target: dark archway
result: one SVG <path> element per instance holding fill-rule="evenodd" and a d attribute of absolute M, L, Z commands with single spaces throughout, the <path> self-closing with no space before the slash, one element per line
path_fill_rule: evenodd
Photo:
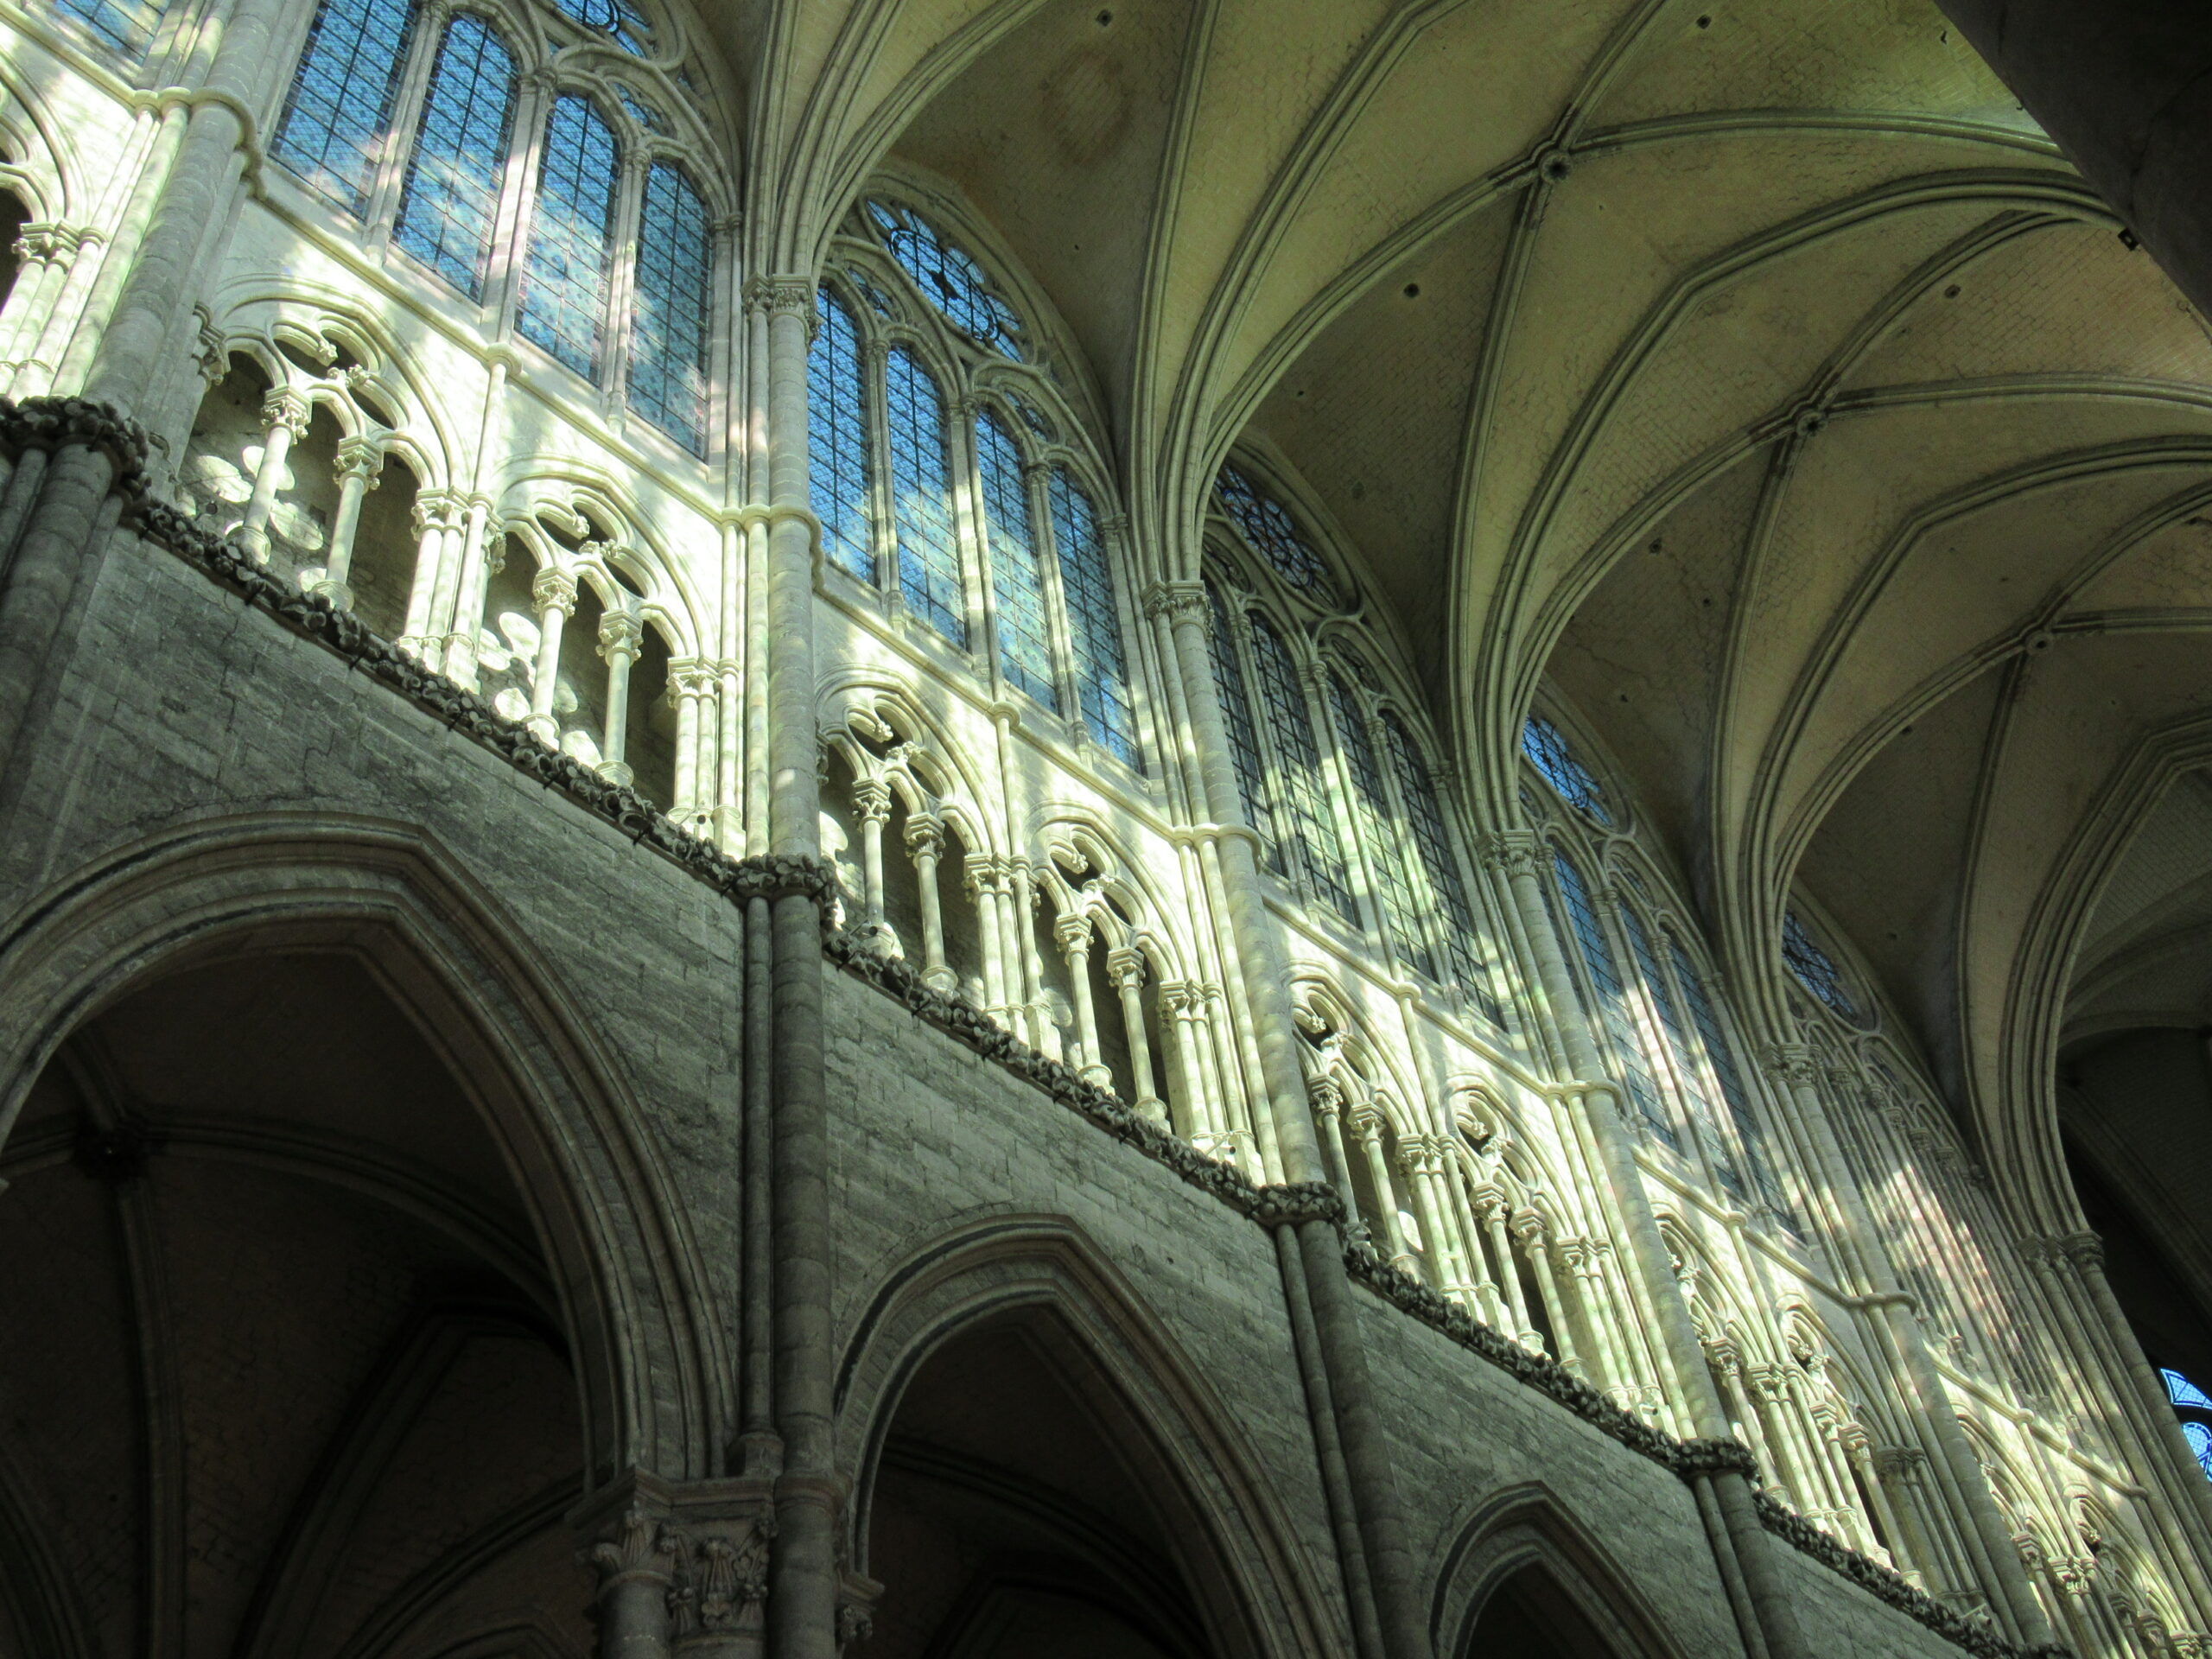
<path fill-rule="evenodd" d="M 1529 1566 L 1512 1574 L 1492 1592 L 1472 1626 L 1460 1659 L 1623 1659 L 1560 1584 L 1540 1567 Z"/>

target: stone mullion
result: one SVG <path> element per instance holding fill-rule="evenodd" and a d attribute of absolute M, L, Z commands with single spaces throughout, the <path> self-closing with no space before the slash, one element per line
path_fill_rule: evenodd
<path fill-rule="evenodd" d="M 998 620 L 980 486 L 980 472 L 975 428 L 978 406 L 971 393 L 944 397 L 947 471 L 951 490 L 956 551 L 960 569 L 966 652 L 980 660 L 997 702 L 1004 704 L 1006 690 L 996 637 Z"/>
<path fill-rule="evenodd" d="M 1341 1084 L 1332 1077 L 1317 1076 L 1309 1080 L 1308 1090 L 1311 1111 L 1316 1124 L 1319 1147 L 1328 1182 L 1342 1197 L 1352 1222 L 1358 1222 L 1347 1154 L 1343 1141 L 1341 1121 L 1345 1102 Z"/>
<path fill-rule="evenodd" d="M 1444 1205 L 1440 1203 L 1428 1136 L 1423 1135 L 1402 1139 L 1398 1148 L 1398 1169 L 1408 1188 L 1424 1239 L 1431 1282 L 1440 1293 L 1464 1300 L 1467 1288 L 1465 1266 Z"/>
<path fill-rule="evenodd" d="M 270 555 L 268 524 L 286 472 L 291 445 L 308 430 L 313 415 L 306 396 L 289 386 L 273 390 L 264 399 L 263 416 L 265 436 L 261 457 L 256 467 L 251 492 L 237 536 L 241 545 L 257 564 L 267 564 Z"/>
<path fill-rule="evenodd" d="M 1002 1027 L 1010 1024 L 1002 948 L 1003 938 L 996 916 L 997 876 L 996 860 L 988 854 L 970 853 L 965 857 L 963 874 L 963 890 L 976 910 L 978 940 L 982 953 L 984 985 L 984 1012 Z"/>
<path fill-rule="evenodd" d="M 951 995 L 957 983 L 945 960 L 939 873 L 944 842 L 942 825 L 933 818 L 909 817 L 904 842 L 915 865 L 918 884 L 924 956 L 923 982 L 941 994 Z"/>
<path fill-rule="evenodd" d="M 1429 1136 L 1428 1147 L 1438 1204 L 1457 1252 L 1459 1291 L 1471 1309 L 1479 1306 L 1480 1287 L 1486 1265 L 1455 1140 L 1444 1135 Z"/>
<path fill-rule="evenodd" d="M 1839 1427 L 1837 1444 L 1849 1468 L 1857 1473 L 1859 1484 L 1864 1492 L 1874 1528 L 1879 1532 L 1891 1565 L 1916 1586 L 1924 1586 L 1924 1576 L 1917 1564 L 1916 1554 L 1910 1544 L 1880 1470 L 1869 1433 L 1863 1425 L 1847 1421 Z"/>
<path fill-rule="evenodd" d="M 872 331 L 863 337 L 861 353 L 868 442 L 871 449 L 872 541 L 875 566 L 874 584 L 893 618 L 903 614 L 905 610 L 900 572 L 894 476 L 888 421 L 887 370 L 890 342 Z"/>
<path fill-rule="evenodd" d="M 1447 985 L 1457 982 L 1450 930 L 1454 926 L 1444 893 L 1437 887 L 1421 854 L 1409 808 L 1394 764 L 1389 736 L 1382 720 L 1357 687 L 1351 689 L 1355 709 L 1363 725 L 1370 753 L 1376 756 L 1384 800 L 1382 832 L 1391 843 L 1387 855 L 1395 858 L 1406 892 L 1414 897 L 1427 893 L 1431 902 L 1405 918 L 1407 925 L 1426 940 L 1436 980 Z M 1457 855 L 1447 829 L 1444 856 L 1448 860 Z M 1479 961 L 1478 941 L 1468 940 L 1468 956 Z M 1446 816 L 1446 802 L 1440 790 L 1437 803 L 1440 818 Z"/>
<path fill-rule="evenodd" d="M 1002 900 L 1003 920 L 1013 959 L 1020 965 L 1020 1030 L 1025 1030 L 1031 1046 L 1049 1055 L 1057 1048 L 1057 1036 L 1043 993 L 1043 965 L 1036 947 L 1033 918 L 1036 902 L 1035 880 L 1026 861 L 1012 857 L 1006 861 L 1006 887 Z"/>
<path fill-rule="evenodd" d="M 1296 681 L 1306 703 L 1307 717 L 1319 745 L 1323 787 L 1327 810 L 1339 847 L 1343 849 L 1362 928 L 1374 959 L 1410 975 L 1412 965 L 1396 963 L 1383 887 L 1370 861 L 1370 853 L 1358 817 L 1358 795 L 1337 728 L 1328 690 L 1330 670 L 1316 658 L 1298 664 Z"/>
<path fill-rule="evenodd" d="M 708 833 L 708 813 L 701 798 L 701 779 L 711 776 L 712 748 L 709 741 L 707 716 L 713 709 L 713 673 L 697 657 L 671 660 L 665 699 L 676 715 L 675 760 L 671 815 L 694 834 Z"/>
<path fill-rule="evenodd" d="M 527 258 L 527 245 L 534 226 L 543 145 L 550 114 L 559 95 L 559 77 L 549 65 L 522 73 L 517 92 L 513 125 L 502 171 L 500 197 L 496 207 L 481 288 L 484 313 L 493 322 L 493 337 L 504 342 L 513 334 L 518 314 L 521 283 L 516 273 Z"/>
<path fill-rule="evenodd" d="M 1025 458 L 1020 471 L 1033 529 L 1040 598 L 1045 613 L 1047 642 L 1052 658 L 1054 684 L 1071 736 L 1080 750 L 1090 742 L 1089 728 L 1084 714 L 1071 617 L 1068 607 L 1058 553 L 1058 531 L 1051 515 L 1049 482 L 1053 469 L 1051 461 Z"/>
<path fill-rule="evenodd" d="M 623 156 L 619 174 L 614 236 L 611 239 L 608 272 L 601 320 L 601 400 L 605 416 L 611 424 L 621 424 L 626 409 L 628 361 L 626 324 L 633 314 L 636 266 L 642 237 L 641 219 L 645 181 L 652 157 L 644 150 L 634 150 Z"/>
<path fill-rule="evenodd" d="M 1596 1242 L 1579 1236 L 1560 1240 L 1557 1247 L 1570 1275 L 1578 1282 L 1577 1304 L 1584 1313 L 1586 1327 L 1597 1348 L 1601 1385 L 1607 1396 L 1624 1410 L 1634 1410 L 1637 1393 L 1635 1376 L 1624 1357 L 1622 1335 L 1612 1314 L 1608 1288 L 1602 1276 Z"/>

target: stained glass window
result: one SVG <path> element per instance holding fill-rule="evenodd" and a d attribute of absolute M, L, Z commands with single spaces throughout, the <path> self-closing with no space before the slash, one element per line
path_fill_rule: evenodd
<path fill-rule="evenodd" d="M 1603 802 L 1603 791 L 1594 775 L 1574 756 L 1563 734 L 1548 720 L 1533 715 L 1525 722 L 1522 736 L 1522 751 L 1563 799 L 1601 824 L 1610 825 L 1612 821 Z"/>
<path fill-rule="evenodd" d="M 144 55 L 162 18 L 163 6 L 143 0 L 61 0 L 60 10 L 79 20 L 124 56 L 134 60 Z"/>
<path fill-rule="evenodd" d="M 1641 1045 L 1611 950 L 1596 916 L 1580 872 L 1567 857 L 1554 852 L 1554 865 L 1570 930 L 1578 944 L 1597 1000 L 1599 1018 L 1621 1067 L 1630 1102 L 1653 1133 L 1668 1146 L 1680 1150 L 1680 1137 L 1665 1109 Z"/>
<path fill-rule="evenodd" d="M 644 129 L 658 134 L 667 135 L 671 130 L 669 121 L 657 110 L 642 103 L 626 92 L 620 95 L 625 111 Z"/>
<path fill-rule="evenodd" d="M 1291 819 L 1300 865 L 1315 895 L 1348 921 L 1357 921 L 1357 911 L 1349 887 L 1345 862 L 1322 780 L 1320 757 L 1303 692 L 1287 647 L 1270 624 L 1257 615 L 1251 617 L 1251 633 L 1261 702 L 1275 751 L 1283 798 Z"/>
<path fill-rule="evenodd" d="M 356 216 L 365 212 L 378 168 L 416 15 L 412 0 L 325 0 L 315 14 L 272 148 L 274 157 L 315 189 Z"/>
<path fill-rule="evenodd" d="M 1141 768 L 1124 644 L 1106 548 L 1090 499 L 1063 467 L 1053 467 L 1048 499 L 1084 723 L 1091 739 L 1131 767 Z"/>
<path fill-rule="evenodd" d="M 1808 991 L 1840 1016 L 1855 1021 L 1859 1013 L 1843 982 L 1841 973 L 1832 958 L 1813 938 L 1793 911 L 1784 915 L 1783 929 L 1783 954 L 1786 964 Z"/>
<path fill-rule="evenodd" d="M 1454 976 L 1494 1023 L 1501 1022 L 1502 1014 L 1480 957 L 1472 908 L 1446 833 L 1440 804 L 1430 774 L 1408 730 L 1394 711 L 1385 710 L 1382 721 L 1386 746 L 1433 906 L 1440 906 L 1446 922 L 1446 941 Z"/>
<path fill-rule="evenodd" d="M 704 200 L 680 168 L 664 162 L 653 165 L 646 175 L 640 213 L 626 386 L 628 406 L 698 455 L 705 452 L 713 266 L 711 235 Z"/>
<path fill-rule="evenodd" d="M 1215 689 L 1228 737 L 1241 798 L 1246 815 L 1262 841 L 1262 861 L 1280 873 L 1285 869 L 1285 853 L 1264 785 L 1255 727 L 1229 613 L 1217 588 L 1206 584 L 1211 619 L 1210 652 Z"/>
<path fill-rule="evenodd" d="M 629 0 L 553 0 L 556 9 L 574 21 L 609 38 L 624 50 L 636 55 L 645 55 L 649 30 L 643 16 Z"/>
<path fill-rule="evenodd" d="M 1363 716 L 1353 693 L 1341 678 L 1332 673 L 1327 681 L 1330 710 L 1352 785 L 1353 805 L 1359 838 L 1368 849 L 1369 862 L 1380 889 L 1378 896 L 1392 949 L 1402 962 L 1424 976 L 1435 977 L 1433 960 L 1420 925 L 1418 907 L 1407 877 L 1383 782 Z"/>
<path fill-rule="evenodd" d="M 878 200 L 868 202 L 867 210 L 892 255 L 931 304 L 965 335 L 1011 358 L 1020 358 L 1021 328 L 1014 311 L 994 290 L 986 276 L 969 255 L 942 237 L 933 226 L 905 207 Z"/>
<path fill-rule="evenodd" d="M 1326 594 L 1329 585 L 1321 558 L 1297 527 L 1287 510 L 1234 466 L 1224 466 L 1217 480 L 1217 492 L 1225 511 L 1255 550 L 1286 580 L 1304 592 Z"/>
<path fill-rule="evenodd" d="M 474 14 L 462 13 L 448 22 L 434 63 L 422 121 L 410 160 L 394 234 L 397 244 L 472 298 L 480 298 L 512 124 L 516 81 L 512 56 L 494 30 Z"/>
<path fill-rule="evenodd" d="M 1706 985 L 1682 945 L 1669 935 L 1667 940 L 1668 950 L 1688 1011 L 1714 1075 L 1760 1198 L 1778 1218 L 1795 1230 L 1797 1221 L 1780 1187 L 1764 1148 L 1764 1133 Z"/>
<path fill-rule="evenodd" d="M 908 607 L 955 645 L 966 645 L 965 601 L 953 520 L 943 401 L 935 380 L 907 349 L 893 349 L 887 361 L 887 406 L 900 591 Z"/>
<path fill-rule="evenodd" d="M 817 290 L 817 326 L 809 356 L 808 396 L 810 504 L 821 524 L 824 551 L 836 564 L 865 582 L 874 581 L 870 500 L 872 472 L 859 334 L 852 315 L 826 288 Z"/>
<path fill-rule="evenodd" d="M 567 95 L 555 102 L 543 137 L 539 185 L 523 271 L 518 319 L 518 332 L 576 372 L 596 379 L 601 360 L 619 152 L 613 128 L 588 99 Z"/>
<path fill-rule="evenodd" d="M 1018 448 L 996 416 L 986 411 L 977 416 L 976 432 L 980 479 L 995 610 L 1001 671 L 1010 683 L 1051 709 L 1058 710 L 1035 530 Z"/>
<path fill-rule="evenodd" d="M 1718 1179 L 1729 1194 L 1740 1200 L 1745 1194 L 1742 1179 L 1727 1141 L 1715 1121 L 1693 1047 L 1676 1005 L 1674 991 L 1654 951 L 1647 929 L 1633 905 L 1622 904 L 1619 914 L 1639 973 L 1649 995 L 1696 1132 Z"/>
<path fill-rule="evenodd" d="M 2161 1367 L 2159 1372 L 2171 1402 L 2181 1417 L 2183 1435 L 2197 1461 L 2208 1478 L 2212 1478 L 2212 1397 L 2177 1370 Z"/>

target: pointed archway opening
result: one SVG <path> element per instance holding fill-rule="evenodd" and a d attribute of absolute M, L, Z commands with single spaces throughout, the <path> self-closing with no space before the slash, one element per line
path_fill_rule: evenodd
<path fill-rule="evenodd" d="M 1462 1659 L 1485 1659 L 1485 1656 L 1515 1656 L 1515 1659 L 1620 1659 L 1616 1649 L 1608 1643 L 1563 1585 L 1540 1567 L 1529 1566 L 1514 1573 L 1497 1587 L 1476 1619 L 1462 1653 Z"/>
<path fill-rule="evenodd" d="M 276 929 L 171 962 L 80 1021 L 40 1076 L 1 1156 L 0 1252 L 20 1267 L 0 1287 L 0 1407 L 11 1450 L 0 1462 L 0 1649 L 75 1656 L 114 1651 L 369 1655 L 429 1639 L 542 1625 L 577 1652 L 590 1640 L 566 1511 L 584 1490 L 585 1415 L 563 1309 L 532 1213 L 477 1087 L 423 1007 L 429 979 L 384 936 L 308 945 Z"/>
<path fill-rule="evenodd" d="M 1030 1307 L 983 1319 L 936 1350 L 916 1370 L 883 1436 L 867 1521 L 868 1573 L 884 1586 L 870 1637 L 857 1659 L 1003 1659 L 1044 1651 L 1071 1659 L 1211 1659 L 1250 1650 L 1221 1598 L 1225 1583 L 1200 1519 L 1162 1456 L 1084 1345 L 1050 1309 Z"/>

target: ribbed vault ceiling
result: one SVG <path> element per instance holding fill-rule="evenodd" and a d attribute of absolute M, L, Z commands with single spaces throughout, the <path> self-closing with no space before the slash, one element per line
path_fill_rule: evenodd
<path fill-rule="evenodd" d="M 1254 441 L 1290 463 L 1364 563 L 1478 794 L 1504 799 L 1518 719 L 1548 673 L 1633 784 L 1733 962 L 1768 959 L 1793 880 L 1822 901 L 2007 1161 L 2050 1168 L 2050 1075 L 2075 944 L 2100 880 L 2196 753 L 2185 728 L 2205 714 L 2212 576 L 2212 348 L 2203 325 L 1927 0 L 1109 0 L 759 3 L 723 13 L 751 97 L 755 174 L 780 201 L 753 221 L 800 227 L 753 257 L 804 270 L 871 171 L 890 160 L 930 170 L 958 193 L 1058 308 L 1105 395 L 1141 544 L 1177 568 L 1227 446 Z M 2101 1007 L 2150 1005 L 2102 956 L 2085 968 Z M 2202 839 L 2182 852 L 2171 902 L 2203 907 Z M 2165 938 L 2156 901 L 2100 937 Z"/>

